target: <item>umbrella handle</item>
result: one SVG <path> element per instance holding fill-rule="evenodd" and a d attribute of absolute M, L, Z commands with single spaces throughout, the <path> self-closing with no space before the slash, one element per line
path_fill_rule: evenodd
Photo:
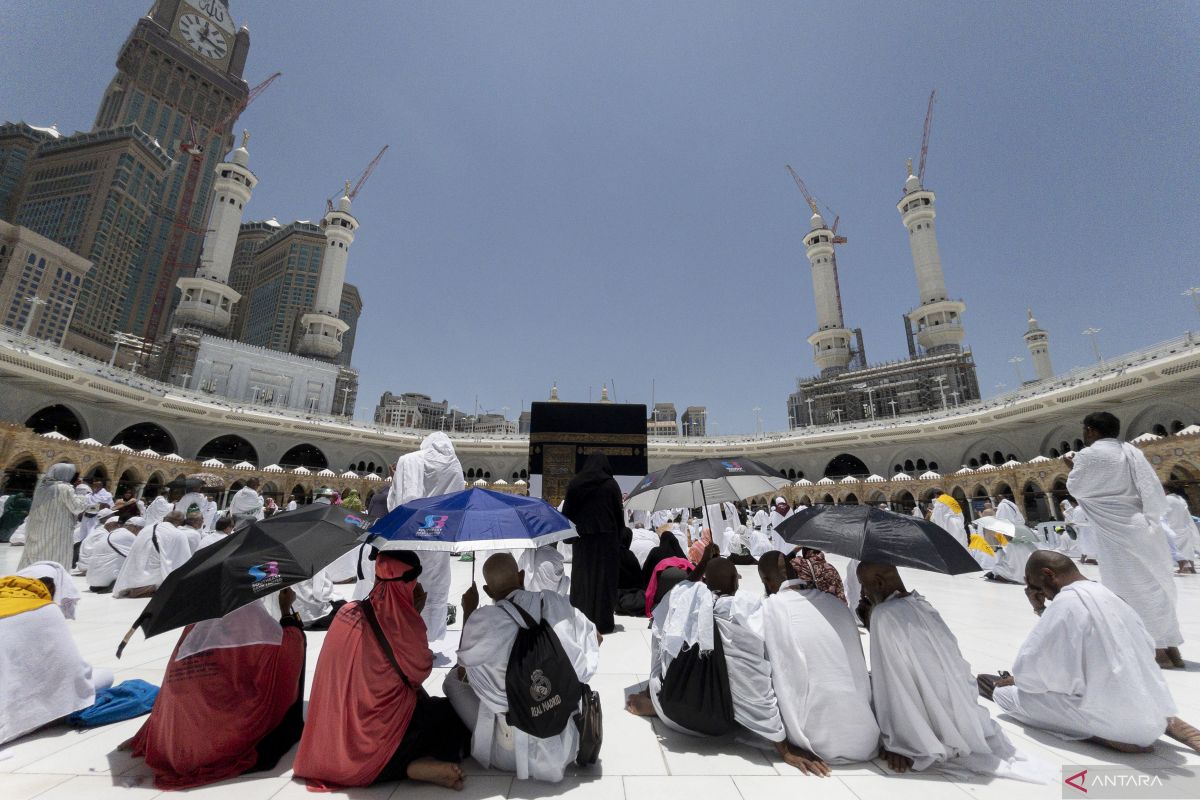
<path fill-rule="evenodd" d="M 122 639 L 116 651 L 116 658 L 120 659 L 126 646 L 129 642 L 140 624 L 140 619 L 139 622 L 134 624 Z"/>

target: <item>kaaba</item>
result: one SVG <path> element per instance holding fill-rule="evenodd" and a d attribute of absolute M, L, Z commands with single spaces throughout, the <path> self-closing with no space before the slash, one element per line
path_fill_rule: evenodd
<path fill-rule="evenodd" d="M 599 452 L 607 454 L 617 480 L 626 491 L 648 472 L 647 447 L 647 407 L 641 404 L 533 402 L 531 407 L 529 455 L 531 494 L 539 495 L 555 507 L 564 499 L 568 484 L 590 454 Z"/>

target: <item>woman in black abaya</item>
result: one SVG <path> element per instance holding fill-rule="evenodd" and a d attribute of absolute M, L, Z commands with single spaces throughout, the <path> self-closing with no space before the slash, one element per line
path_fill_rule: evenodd
<path fill-rule="evenodd" d="M 569 484 L 563 504 L 563 514 L 575 524 L 580 536 L 572 542 L 571 603 L 596 625 L 602 635 L 614 630 L 614 607 L 617 597 L 620 544 L 620 532 L 625 528 L 620 489 L 615 479 L 607 456 L 601 453 L 593 453 Z"/>

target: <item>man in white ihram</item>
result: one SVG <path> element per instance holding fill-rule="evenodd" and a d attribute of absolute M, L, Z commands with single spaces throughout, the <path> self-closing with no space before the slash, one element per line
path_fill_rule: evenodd
<path fill-rule="evenodd" d="M 525 577 L 510 554 L 505 552 L 490 556 L 482 567 L 485 591 L 494 604 L 480 608 L 478 591 L 474 585 L 462 597 L 464 620 L 457 666 L 449 671 L 443 683 L 443 691 L 466 726 L 472 731 L 472 755 L 481 765 L 516 773 L 517 778 L 561 782 L 567 765 L 576 759 L 580 740 L 578 727 L 570 721 L 558 736 L 539 738 L 507 725 L 504 718 L 508 708 L 506 685 L 507 666 L 518 628 L 512 609 L 506 609 L 501 601 L 517 604 L 536 621 L 548 620 L 580 682 L 588 682 L 598 669 L 600 638 L 594 625 L 563 596 L 553 591 L 530 592 L 523 589 Z"/>
<path fill-rule="evenodd" d="M 387 499 L 388 511 L 412 500 L 462 491 L 465 485 L 465 477 L 451 441 L 445 433 L 439 431 L 431 434 L 423 440 L 418 451 L 401 456 L 396 464 L 392 486 Z M 449 551 L 421 551 L 420 556 L 422 570 L 421 585 L 428 595 L 421 614 L 427 629 L 428 641 L 434 642 L 446 637 L 448 601 L 451 576 Z M 369 585 L 374 583 L 373 561 Z M 360 587 L 366 579 L 359 580 Z"/>
<path fill-rule="evenodd" d="M 168 574 L 182 565 L 191 557 L 199 540 L 198 536 L 192 537 L 183 526 L 185 518 L 181 511 L 172 510 L 162 522 L 144 528 L 139 532 L 115 582 L 113 589 L 114 598 L 129 597 L 138 598 L 151 596 Z"/>
<path fill-rule="evenodd" d="M 1146 752 L 1163 733 L 1200 750 L 1200 732 L 1175 716 L 1175 704 L 1163 676 L 1150 655 L 1151 641 L 1139 617 L 1126 603 L 1100 584 L 1086 579 L 1068 557 L 1053 551 L 1040 551 L 1031 556 L 1025 571 L 1026 594 L 1040 619 L 1019 650 L 1011 676 L 978 676 L 979 694 L 994 701 L 1001 710 L 1025 724 L 1049 731 L 1067 739 L 1088 740 L 1125 752 Z"/>
<path fill-rule="evenodd" d="M 1162 524 L 1167 533 L 1173 560 L 1178 564 L 1177 574 L 1196 574 L 1194 563 L 1195 551 L 1200 539 L 1200 531 L 1192 517 L 1186 501 L 1174 488 L 1166 494 L 1167 509 L 1162 518 Z"/>
<path fill-rule="evenodd" d="M 1118 440 L 1120 421 L 1109 412 L 1096 412 L 1085 416 L 1083 437 L 1088 446 L 1071 459 L 1067 487 L 1091 522 L 1099 557 L 1101 582 L 1137 612 L 1154 642 L 1156 660 L 1161 668 L 1184 668 L 1184 663 L 1178 647 L 1183 641 L 1176 609 L 1176 591 L 1167 536 L 1159 526 L 1168 507 L 1162 487 L 1152 466 L 1138 448 Z"/>
<path fill-rule="evenodd" d="M 995 515 L 997 519 L 1007 521 L 1016 526 L 1025 526 L 1025 518 L 1016 504 L 1009 496 L 1003 496 L 996 507 Z"/>
<path fill-rule="evenodd" d="M 264 516 L 264 501 L 258 491 L 261 481 L 255 476 L 246 481 L 245 486 L 237 491 L 231 501 L 228 511 L 234 520 L 235 528 L 248 521 L 255 520 L 262 520 Z"/>

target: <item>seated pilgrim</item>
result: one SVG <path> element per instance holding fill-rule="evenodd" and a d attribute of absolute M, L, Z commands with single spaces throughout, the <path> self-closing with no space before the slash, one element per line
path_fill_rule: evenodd
<path fill-rule="evenodd" d="M 183 512 L 171 510 L 162 521 L 143 528 L 137 535 L 113 587 L 113 597 L 145 598 L 152 595 L 168 574 L 183 565 L 191 556 L 198 541 L 181 528 L 185 518 Z"/>
<path fill-rule="evenodd" d="M 222 515 L 215 518 L 213 524 L 212 529 L 202 534 L 196 549 L 200 549 L 224 540 L 233 532 L 234 522 L 233 517 L 229 515 Z M 201 517 L 201 524 L 203 524 L 203 517 Z M 189 518 L 193 515 L 189 514 Z"/>
<path fill-rule="evenodd" d="M 824 776 L 830 773 L 828 766 L 807 748 L 790 743 L 772 681 L 772 668 L 767 656 L 763 633 L 763 608 L 759 597 L 737 596 L 739 577 L 736 567 L 727 559 L 717 556 L 717 546 L 711 545 L 705 557 L 687 579 L 677 583 L 653 609 L 650 679 L 646 690 L 628 696 L 626 710 L 638 716 L 658 716 L 671 730 L 690 735 L 701 735 L 667 716 L 660 701 L 665 678 L 672 663 L 686 647 L 699 647 L 702 654 L 713 652 L 717 636 L 725 659 L 734 721 L 738 727 L 771 743 L 784 761 L 806 773 Z M 708 713 L 709 709 L 694 709 L 699 714 Z"/>
<path fill-rule="evenodd" d="M 855 620 L 846 603 L 795 574 L 793 563 L 777 550 L 760 559 L 758 569 L 767 594 L 763 609 L 764 637 L 775 693 L 789 742 L 830 763 L 843 763 L 870 760 L 879 753 L 880 731 L 871 706 L 871 686 Z"/>
<path fill-rule="evenodd" d="M 638 557 L 633 550 L 634 531 L 626 526 L 619 535 L 620 551 L 618 555 L 616 614 L 626 616 L 645 616 L 645 586 L 642 582 L 642 567 Z"/>
<path fill-rule="evenodd" d="M 561 782 L 566 766 L 576 759 L 580 742 L 578 726 L 569 722 L 558 736 L 539 738 L 509 725 L 504 717 L 509 708 L 506 687 L 507 666 L 517 634 L 520 614 L 508 606 L 515 603 L 536 621 L 546 620 L 551 626 L 579 681 L 586 683 L 597 671 L 601 638 L 592 622 L 580 611 L 571 606 L 568 598 L 552 590 L 528 591 L 523 588 L 527 579 L 509 553 L 496 553 L 483 564 L 484 591 L 493 601 L 493 605 L 479 607 L 478 591 L 473 585 L 462 597 L 464 620 L 458 655 L 458 666 L 448 672 L 442 688 L 465 725 L 472 731 L 471 754 L 481 765 L 515 773 L 518 778 Z"/>
<path fill-rule="evenodd" d="M 92 666 L 84 661 L 72 637 L 66 619 L 74 619 L 74 606 L 80 596 L 66 571 L 59 563 L 43 561 L 32 564 L 14 575 L 0 578 L 0 681 L 0 745 L 94 704 L 96 691 L 110 687 L 114 677 L 109 670 Z"/>
<path fill-rule="evenodd" d="M 1054 775 L 1047 765 L 1031 761 L 1017 751 L 979 701 L 976 682 L 952 632 L 931 605 L 918 592 L 907 590 L 894 565 L 864 562 L 858 566 L 858 578 L 869 606 L 870 662 L 874 708 L 882 736 L 884 759 L 899 773 L 911 768 L 920 771 L 933 767 L 1047 783 Z"/>
<path fill-rule="evenodd" d="M 556 592 L 569 598 L 571 579 L 565 573 L 565 560 L 563 555 L 554 544 L 523 550 L 517 563 L 525 576 L 525 590 L 532 592 L 546 590 Z"/>
<path fill-rule="evenodd" d="M 642 576 L 643 586 L 649 586 L 659 564 L 666 559 L 687 559 L 687 555 L 680 543 L 672 527 L 664 524 L 658 531 L 658 545 L 649 550 L 645 559 L 642 564 Z"/>
<path fill-rule="evenodd" d="M 277 599 L 284 611 L 283 621 L 276 621 L 260 602 L 252 602 L 224 616 L 186 627 L 170 657 L 160 690 L 148 719 L 128 744 L 134 755 L 143 757 L 155 776 L 155 786 L 165 790 L 182 789 L 220 781 L 248 772 L 271 769 L 299 739 L 303 726 L 303 688 L 306 648 L 304 632 L 291 607 L 293 592 L 284 588 Z"/>
<path fill-rule="evenodd" d="M 80 558 L 81 564 L 86 564 L 86 578 L 90 591 L 98 593 L 110 592 L 140 530 L 143 521 L 141 517 L 131 517 L 122 525 L 116 512 L 102 522 L 101 526 L 94 530 L 82 544 Z"/>
<path fill-rule="evenodd" d="M 421 686 L 432 672 L 433 654 L 428 648 L 426 627 L 420 613 L 426 595 L 416 580 L 421 572 L 420 560 L 412 551 L 384 551 L 377 554 L 374 586 L 365 600 L 349 602 L 338 611 L 321 647 L 310 697 L 307 721 L 294 764 L 294 775 L 308 780 L 314 788 L 333 786 L 366 786 L 376 782 L 409 779 L 461 790 L 464 776 L 457 765 L 468 748 L 469 734 L 445 698 L 431 698 Z"/>
<path fill-rule="evenodd" d="M 993 700 L 1000 709 L 1022 723 L 1049 731 L 1067 739 L 1089 740 L 1126 752 L 1149 751 L 1152 744 L 1164 733 L 1200 751 L 1200 732 L 1175 716 L 1176 706 L 1153 655 L 1152 641 L 1137 613 L 1106 587 L 1083 576 L 1068 555 L 1052 551 L 1040 551 L 1031 556 L 1026 566 L 1026 593 L 1040 618 L 1019 650 L 1011 677 L 979 676 L 980 694 Z"/>

